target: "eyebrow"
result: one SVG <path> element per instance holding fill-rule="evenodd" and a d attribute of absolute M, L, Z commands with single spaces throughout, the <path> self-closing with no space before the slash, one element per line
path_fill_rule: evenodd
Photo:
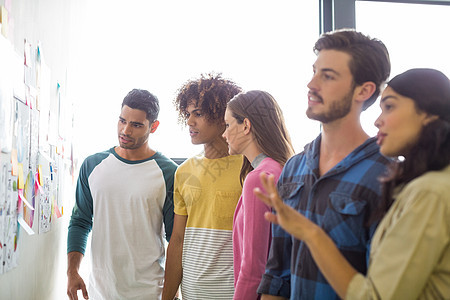
<path fill-rule="evenodd" d="M 389 96 L 386 96 L 382 98 L 381 97 L 380 104 L 385 101 L 389 99 L 390 98 L 397 99 L 397 97 L 392 95 L 387 95 Z"/>
<path fill-rule="evenodd" d="M 200 111 L 201 113 L 201 109 L 199 108 L 197 108 L 195 109 L 190 112 L 186 110 L 186 113 L 191 113 L 189 114 Z"/>
<path fill-rule="evenodd" d="M 331 72 L 337 75 L 340 75 L 340 73 L 335 70 L 331 68 L 321 68 L 323 69 L 319 69 L 319 71 L 324 72 Z M 313 69 L 317 71 L 317 67 L 314 65 L 312 65 Z"/>
<path fill-rule="evenodd" d="M 324 68 L 319 71 L 326 72 L 331 72 L 337 75 L 340 75 L 340 73 L 333 69 L 329 68 Z"/>
<path fill-rule="evenodd" d="M 139 122 L 131 121 L 128 123 L 135 125 L 142 125 L 143 127 L 144 124 Z M 123 121 L 126 121 L 123 117 L 119 116 L 119 119 Z"/>

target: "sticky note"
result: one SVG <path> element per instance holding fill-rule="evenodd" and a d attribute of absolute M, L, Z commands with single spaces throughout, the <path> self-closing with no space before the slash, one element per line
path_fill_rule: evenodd
<path fill-rule="evenodd" d="M 7 38 L 8 36 L 8 13 L 7 9 L 3 6 L 1 6 L 0 9 L 0 23 L 2 24 L 1 29 L 1 34 L 5 37 Z"/>
<path fill-rule="evenodd" d="M 18 162 L 17 149 L 12 149 L 11 151 L 11 155 L 12 171 L 12 175 L 14 176 L 18 176 Z"/>
<path fill-rule="evenodd" d="M 18 163 L 18 188 L 20 189 L 24 189 L 24 184 L 25 184 L 24 180 L 23 171 L 23 165 L 22 163 Z"/>
<path fill-rule="evenodd" d="M 38 165 L 38 175 L 39 185 L 42 186 L 42 181 L 43 183 L 42 176 L 42 165 Z"/>

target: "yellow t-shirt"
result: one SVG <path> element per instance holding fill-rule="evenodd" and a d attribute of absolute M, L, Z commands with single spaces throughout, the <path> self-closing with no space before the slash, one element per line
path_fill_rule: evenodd
<path fill-rule="evenodd" d="M 232 243 L 232 228 L 234 212 L 242 190 L 239 179 L 239 175 L 243 159 L 241 155 L 234 155 L 216 159 L 208 159 L 203 156 L 196 156 L 187 160 L 176 170 L 174 188 L 174 210 L 177 215 L 188 215 L 183 248 L 182 267 L 183 265 L 182 295 L 184 300 L 195 299 L 232 299 L 234 291 L 233 256 Z"/>

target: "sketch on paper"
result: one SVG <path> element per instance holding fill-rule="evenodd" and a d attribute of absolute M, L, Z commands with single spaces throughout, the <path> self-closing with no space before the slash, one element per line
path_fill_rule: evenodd
<path fill-rule="evenodd" d="M 38 110 L 36 109 L 31 109 L 30 133 L 30 154 L 29 158 L 30 158 L 29 164 L 32 170 L 36 172 L 36 167 L 38 162 L 39 140 L 39 119 L 40 115 Z"/>
<path fill-rule="evenodd" d="M 22 164 L 26 173 L 28 173 L 29 165 L 30 138 L 30 110 L 27 105 L 20 101 L 16 101 L 17 109 L 17 117 L 15 127 L 15 131 L 17 135 L 16 140 L 17 151 L 18 157 L 18 162 Z"/>
<path fill-rule="evenodd" d="M 0 178 L 2 201 L 0 201 L 1 211 L 0 221 L 1 223 L 0 238 L 2 245 L 0 252 L 1 261 L 0 272 L 4 273 L 17 266 L 18 253 L 17 250 L 18 237 L 19 231 L 17 217 L 17 201 L 18 197 L 17 184 L 17 177 L 11 175 L 12 166 L 9 162 L 1 163 Z"/>
<path fill-rule="evenodd" d="M 49 176 L 43 177 L 43 182 L 42 189 L 40 189 L 39 194 L 40 203 L 39 204 L 39 234 L 47 232 L 51 229 L 51 216 L 52 212 L 51 189 L 51 182 Z"/>
<path fill-rule="evenodd" d="M 7 153 L 11 151 L 12 143 L 12 127 L 13 117 L 12 113 L 13 103 L 13 83 L 11 75 L 12 71 L 12 64 L 11 55 L 12 55 L 10 47 L 4 45 L 5 41 L 2 37 L 0 40 L 0 111 L 0 151 Z"/>
<path fill-rule="evenodd" d="M 7 163 L 1 164 L 0 175 L 0 274 L 4 273 L 3 272 L 3 264 L 4 260 L 3 255 L 3 248 L 5 235 L 4 231 L 6 220 L 6 185 L 7 167 Z"/>
<path fill-rule="evenodd" d="M 50 113 L 50 89 L 51 75 L 50 68 L 41 60 L 41 74 L 40 78 L 39 101 L 39 149 L 49 154 L 50 150 L 48 142 L 49 123 Z"/>

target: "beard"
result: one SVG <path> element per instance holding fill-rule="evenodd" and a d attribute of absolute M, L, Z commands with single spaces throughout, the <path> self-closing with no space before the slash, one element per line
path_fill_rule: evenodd
<path fill-rule="evenodd" d="M 350 89 L 352 90 L 340 100 L 332 103 L 327 111 L 320 113 L 314 113 L 310 107 L 307 108 L 306 114 L 308 118 L 319 121 L 323 123 L 329 123 L 335 121 L 344 117 L 349 113 L 351 109 L 354 89 Z M 316 96 L 320 98 L 317 94 Z M 323 99 L 322 102 L 323 104 Z"/>
<path fill-rule="evenodd" d="M 148 142 L 148 138 L 150 133 L 150 131 L 143 136 L 136 139 L 132 139 L 129 143 L 125 144 L 121 142 L 120 143 L 120 138 L 119 140 L 119 144 L 121 148 L 131 150 L 140 148 L 143 145 Z M 131 138 L 129 137 L 127 136 L 127 138 Z"/>

